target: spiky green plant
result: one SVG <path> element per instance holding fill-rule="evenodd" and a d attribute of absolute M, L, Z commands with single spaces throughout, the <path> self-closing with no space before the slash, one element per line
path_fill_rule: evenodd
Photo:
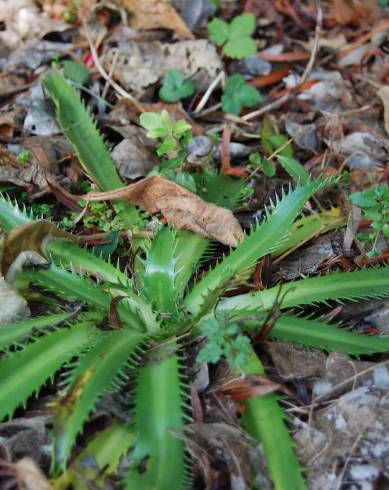
<path fill-rule="evenodd" d="M 181 335 L 198 335 L 203 321 L 221 313 L 248 326 L 251 333 L 258 333 L 264 325 L 261 321 L 273 307 L 279 295 L 279 287 L 252 294 L 223 298 L 224 289 L 232 289 L 240 272 L 246 271 L 267 254 L 277 255 L 296 245 L 296 239 L 290 236 L 293 224 L 307 201 L 324 183 L 310 182 L 290 190 L 267 209 L 267 218 L 251 232 L 204 277 L 196 282 L 208 241 L 189 232 L 177 232 L 162 226 L 153 240 L 146 244 L 135 263 L 134 275 L 130 277 L 115 266 L 74 243 L 58 240 L 48 241 L 46 251 L 51 261 L 47 268 L 24 268 L 19 277 L 79 305 L 76 313 L 59 312 L 0 327 L 0 349 L 4 352 L 0 361 L 0 418 L 10 417 L 18 407 L 28 405 L 31 395 L 38 394 L 42 386 L 60 372 L 62 380 L 57 398 L 50 406 L 53 416 L 51 471 L 58 489 L 79 482 L 75 466 L 83 455 L 90 452 L 106 471 L 116 471 L 121 454 L 129 453 L 131 466 L 123 478 L 125 488 L 154 489 L 186 488 L 190 477 L 183 439 L 176 437 L 190 417 L 185 371 L 185 352 L 180 345 Z M 302 318 L 290 309 L 322 301 L 389 295 L 388 268 L 341 274 L 334 274 L 282 285 L 281 316 L 270 333 L 271 337 L 357 354 L 388 351 L 389 338 L 368 337 L 310 318 Z M 276 394 L 247 399 L 242 425 L 263 444 L 268 467 L 276 488 L 280 490 L 306 488 Z M 74 461 L 73 456 L 77 438 L 102 395 L 125 389 L 132 385 L 133 404 L 128 409 L 132 421 L 128 425 L 117 422 L 112 428 L 96 437 Z M 112 163 L 106 156 L 98 161 L 107 168 L 93 169 L 95 154 L 81 143 L 79 135 L 66 132 L 76 147 L 90 177 L 98 182 L 97 172 L 103 172 L 100 182 L 103 188 L 106 177 L 111 180 L 109 186 L 121 185 L 109 168 Z M 75 93 L 57 94 L 63 82 L 55 78 L 49 91 L 56 99 L 61 123 L 64 127 L 77 120 L 80 102 Z M 19 226 L 32 223 L 33 217 L 4 198 L 0 198 L 0 225 L 7 234 Z M 334 223 L 327 218 L 314 221 L 302 218 L 298 241 L 302 241 Z M 264 374 L 263 368 L 253 349 L 243 369 L 245 374 Z M 236 203 L 236 185 L 225 183 L 224 205 Z M 207 199 L 217 202 L 221 197 L 210 192 Z M 224 179 L 213 175 L 211 187 Z M 81 114 L 82 121 L 88 126 L 87 117 Z M 253 328 L 252 317 L 259 317 Z"/>
<path fill-rule="evenodd" d="M 116 267 L 73 243 L 57 240 L 48 243 L 48 252 L 52 258 L 51 266 L 43 269 L 26 269 L 19 274 L 26 279 L 83 306 L 78 316 L 58 313 L 1 327 L 0 346 L 6 353 L 0 364 L 0 417 L 10 416 L 60 370 L 65 369 L 57 401 L 50 406 L 53 413 L 53 431 L 52 474 L 58 476 L 66 470 L 77 437 L 103 394 L 116 392 L 133 379 L 134 386 L 134 406 L 130 408 L 133 422 L 127 428 L 129 441 L 133 441 L 129 434 L 136 434 L 131 454 L 132 467 L 125 478 L 126 488 L 146 488 L 169 489 L 174 481 L 176 488 L 185 488 L 189 475 L 187 457 L 182 439 L 173 436 L 173 431 L 182 431 L 190 414 L 185 383 L 185 356 L 179 344 L 179 337 L 184 333 L 198 334 L 201 322 L 218 311 L 229 312 L 234 319 L 263 315 L 272 308 L 277 297 L 278 287 L 256 293 L 220 300 L 223 291 L 240 271 L 246 269 L 266 254 L 282 247 L 294 220 L 300 212 L 304 204 L 321 184 L 311 182 L 286 193 L 269 211 L 267 219 L 248 235 L 201 280 L 189 287 L 189 276 L 184 286 L 180 272 L 183 263 L 192 261 L 192 257 L 185 256 L 176 233 L 168 227 L 162 227 L 137 261 L 134 276 L 130 278 Z M 387 269 L 371 269 L 357 272 L 327 275 L 285 284 L 281 307 L 285 312 L 270 333 L 271 337 L 355 354 L 388 351 L 389 338 L 370 337 L 353 333 L 343 328 L 290 314 L 289 308 L 321 301 L 389 295 L 389 277 Z M 292 477 L 296 488 L 304 488 L 304 482 L 275 394 L 249 400 L 242 422 L 248 431 L 263 442 L 269 469 L 277 488 L 286 489 Z M 8 231 L 12 230 L 12 216 L 16 227 L 32 219 L 5 199 L 0 199 L 0 221 Z M 263 369 L 253 351 L 244 369 L 247 374 L 261 374 Z M 120 328 L 109 323 L 113 303 L 120 322 Z M 261 322 L 257 322 L 255 332 L 261 329 Z"/>

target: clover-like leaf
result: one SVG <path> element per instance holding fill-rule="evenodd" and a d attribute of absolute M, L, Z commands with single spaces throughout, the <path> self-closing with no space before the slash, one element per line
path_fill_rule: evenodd
<path fill-rule="evenodd" d="M 226 86 L 225 94 L 222 97 L 222 107 L 224 112 L 238 115 L 243 107 L 250 107 L 254 106 L 260 102 L 262 98 L 259 92 L 253 87 L 245 83 L 244 77 L 239 74 L 235 74 L 228 79 Z"/>
<path fill-rule="evenodd" d="M 228 40 L 230 32 L 230 27 L 228 23 L 223 20 L 218 18 L 214 18 L 208 25 L 208 29 L 209 37 L 214 44 L 218 46 L 221 46 Z"/>
<path fill-rule="evenodd" d="M 195 88 L 193 82 L 185 78 L 179 71 L 174 69 L 170 69 L 167 73 L 164 80 L 163 85 L 160 90 L 159 93 L 160 98 L 168 102 L 174 103 L 191 96 L 194 92 Z"/>
<path fill-rule="evenodd" d="M 240 38 L 244 36 L 251 36 L 255 29 L 255 16 L 251 13 L 243 13 L 232 20 L 230 24 L 230 36 L 229 34 L 230 39 L 236 38 Z"/>
<path fill-rule="evenodd" d="M 230 24 L 218 18 L 213 19 L 208 25 L 209 39 L 218 46 L 223 46 L 223 54 L 231 58 L 241 59 L 256 54 L 256 43 L 251 37 L 255 29 L 255 16 L 250 13 L 243 13 L 232 20 Z"/>

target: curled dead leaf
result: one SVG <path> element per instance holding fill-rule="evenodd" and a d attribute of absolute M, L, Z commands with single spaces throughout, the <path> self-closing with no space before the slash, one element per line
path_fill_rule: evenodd
<path fill-rule="evenodd" d="M 246 400 L 252 397 L 264 396 L 264 395 L 278 391 L 283 391 L 282 385 L 274 382 L 265 376 L 256 376 L 252 375 L 244 378 L 232 379 L 224 383 L 218 390 L 225 395 L 230 396 L 233 400 L 238 401 Z"/>
<path fill-rule="evenodd" d="M 164 0 L 148 0 L 147 2 L 140 0 L 120 0 L 120 3 L 131 13 L 130 23 L 131 27 L 141 30 L 145 30 L 161 28 L 173 30 L 179 37 L 186 39 L 193 39 L 194 37 L 192 33 L 174 8 L 171 2 Z"/>
<path fill-rule="evenodd" d="M 151 213 L 161 212 L 175 228 L 190 230 L 204 237 L 217 240 L 226 245 L 235 247 L 243 237 L 243 232 L 240 225 L 230 210 L 218 206 L 204 201 L 197 195 L 176 183 L 163 177 L 152 176 L 123 188 L 112 191 L 99 193 L 91 193 L 80 197 L 89 201 L 97 201 L 121 199 L 135 205 Z"/>
<path fill-rule="evenodd" d="M 35 462 L 30 458 L 26 457 L 15 463 L 2 462 L 0 465 L 0 473 L 8 475 L 7 482 L 3 482 L 4 484 L 3 488 L 18 488 L 26 490 L 52 490 L 52 486 L 41 471 Z"/>
<path fill-rule="evenodd" d="M 76 239 L 74 236 L 58 228 L 53 224 L 44 220 L 40 220 L 29 224 L 20 226 L 12 230 L 5 238 L 2 247 L 2 255 L 0 255 L 0 271 L 3 275 L 7 275 L 7 280 L 10 281 L 10 276 L 14 275 L 15 269 L 19 270 L 26 261 L 35 263 L 46 256 L 46 248 L 49 241 L 55 239 L 64 239 L 72 241 Z"/>

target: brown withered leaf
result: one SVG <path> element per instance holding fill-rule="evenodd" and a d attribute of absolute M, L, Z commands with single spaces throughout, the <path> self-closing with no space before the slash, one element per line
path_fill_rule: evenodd
<path fill-rule="evenodd" d="M 351 23 L 360 25 L 364 27 L 370 27 L 380 20 L 381 13 L 376 1 L 364 2 L 363 0 L 333 0 L 334 12 L 335 20 L 341 25 L 346 25 Z"/>
<path fill-rule="evenodd" d="M 26 457 L 15 463 L 3 463 L 0 467 L 2 469 L 4 474 L 8 474 L 9 476 L 7 483 L 3 483 L 7 485 L 1 488 L 15 488 L 15 487 L 26 490 L 51 490 L 53 488 L 37 465 L 31 458 Z M 14 478 L 15 484 L 11 487 L 10 485 Z"/>
<path fill-rule="evenodd" d="M 218 206 L 204 201 L 200 197 L 176 183 L 163 177 L 152 176 L 123 188 L 112 191 L 99 193 L 91 193 L 80 197 L 89 201 L 98 201 L 122 199 L 151 213 L 161 212 L 175 228 L 190 230 L 204 237 L 217 240 L 224 244 L 235 247 L 244 236 L 240 225 L 230 210 Z"/>
<path fill-rule="evenodd" d="M 228 381 L 218 388 L 218 391 L 230 397 L 235 401 L 241 401 L 249 399 L 249 398 L 263 396 L 276 391 L 283 391 L 282 385 L 274 382 L 265 376 L 257 376 L 251 375 L 244 378 L 235 378 Z"/>
<path fill-rule="evenodd" d="M 194 39 L 193 35 L 183 20 L 178 14 L 170 1 L 164 0 L 148 0 L 147 2 L 140 0 L 120 0 L 119 3 L 129 11 L 131 15 L 130 20 L 130 26 L 135 29 L 144 30 L 155 29 L 160 28 L 173 30 L 177 35 L 178 37 L 186 39 Z"/>
<path fill-rule="evenodd" d="M 17 227 L 10 232 L 5 238 L 2 248 L 1 267 L 0 272 L 5 276 L 9 271 L 11 265 L 15 266 L 15 260 L 24 253 L 30 254 L 26 259 L 31 259 L 33 254 L 46 258 L 46 248 L 49 241 L 55 239 L 64 239 L 72 241 L 76 238 L 67 232 L 58 228 L 53 224 L 45 220 L 35 221 L 35 222 Z"/>

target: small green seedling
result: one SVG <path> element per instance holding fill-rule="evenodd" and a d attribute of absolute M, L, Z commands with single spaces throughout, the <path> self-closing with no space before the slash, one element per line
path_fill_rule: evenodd
<path fill-rule="evenodd" d="M 359 237 L 363 242 L 372 244 L 372 250 L 366 255 L 370 256 L 374 256 L 378 254 L 376 247 L 378 238 L 381 232 L 383 233 L 386 238 L 389 238 L 389 186 L 386 184 L 378 184 L 372 188 L 359 192 L 355 192 L 348 197 L 352 204 L 353 204 L 361 209 L 365 218 L 372 221 L 371 226 L 372 232 L 360 234 Z"/>
<path fill-rule="evenodd" d="M 31 151 L 29 150 L 22 150 L 18 155 L 17 159 L 19 162 L 24 164 L 29 162 L 33 156 Z"/>
<path fill-rule="evenodd" d="M 104 202 L 92 202 L 88 204 L 90 210 L 89 214 L 85 213 L 83 217 L 83 224 L 88 228 L 92 228 L 96 226 L 101 232 L 105 232 L 120 231 L 125 229 L 125 225 L 121 217 L 124 207 L 122 202 L 118 201 L 113 203 L 109 206 Z M 84 206 L 88 203 L 85 201 L 80 201 L 80 205 Z M 75 219 L 79 213 L 74 213 Z"/>
<path fill-rule="evenodd" d="M 242 329 L 238 323 L 230 321 L 226 315 L 221 314 L 209 319 L 204 320 L 200 327 L 201 335 L 207 338 L 207 343 L 200 351 L 197 357 L 197 362 L 204 362 L 217 363 L 223 357 L 232 365 L 242 369 L 246 365 L 249 356 L 252 351 L 250 338 L 242 333 Z"/>
<path fill-rule="evenodd" d="M 160 156 L 165 155 L 171 152 L 179 152 L 183 150 L 187 141 L 192 137 L 190 124 L 184 120 L 180 120 L 176 122 L 171 121 L 169 115 L 168 111 L 164 109 L 160 114 L 152 112 L 145 112 L 140 117 L 140 123 L 147 131 L 147 137 L 154 139 L 160 139 L 162 141 L 157 150 L 157 154 Z"/>
<path fill-rule="evenodd" d="M 253 87 L 246 83 L 244 77 L 240 74 L 234 74 L 228 80 L 226 86 L 225 93 L 222 97 L 222 107 L 224 112 L 236 115 L 240 114 L 242 107 L 252 107 L 259 103 L 262 99 L 260 93 Z"/>
<path fill-rule="evenodd" d="M 230 23 L 218 18 L 214 18 L 208 25 L 208 29 L 209 37 L 214 44 L 220 47 L 223 46 L 223 54 L 231 58 L 241 59 L 255 54 L 257 49 L 256 44 L 252 37 L 252 35 L 255 29 L 255 16 L 250 13 L 243 13 L 233 19 Z"/>
<path fill-rule="evenodd" d="M 174 69 L 170 69 L 165 76 L 163 84 L 159 92 L 159 95 L 161 99 L 167 102 L 174 103 L 191 96 L 195 90 L 194 83 L 190 80 L 186 79 L 178 70 Z"/>
<path fill-rule="evenodd" d="M 268 118 L 265 118 L 262 124 L 261 133 L 261 144 L 264 151 L 268 156 L 276 157 L 278 161 L 284 169 L 296 182 L 305 183 L 309 181 L 310 175 L 305 169 L 297 160 L 293 158 L 293 150 L 291 143 L 285 135 L 274 133 Z M 269 165 L 270 161 L 266 159 L 269 172 L 271 171 Z M 265 176 L 272 176 L 267 174 L 264 169 Z"/>
<path fill-rule="evenodd" d="M 73 0 L 69 6 L 68 10 L 66 10 L 63 14 L 64 21 L 73 24 L 77 22 L 78 18 L 78 11 L 80 7 L 80 1 L 78 0 Z"/>
<path fill-rule="evenodd" d="M 249 162 L 248 166 L 252 169 L 256 171 L 257 170 L 261 170 L 264 174 L 266 176 L 270 178 L 274 176 L 276 172 L 276 167 L 271 161 L 266 158 L 261 156 L 258 151 L 253 153 L 249 155 Z"/>

